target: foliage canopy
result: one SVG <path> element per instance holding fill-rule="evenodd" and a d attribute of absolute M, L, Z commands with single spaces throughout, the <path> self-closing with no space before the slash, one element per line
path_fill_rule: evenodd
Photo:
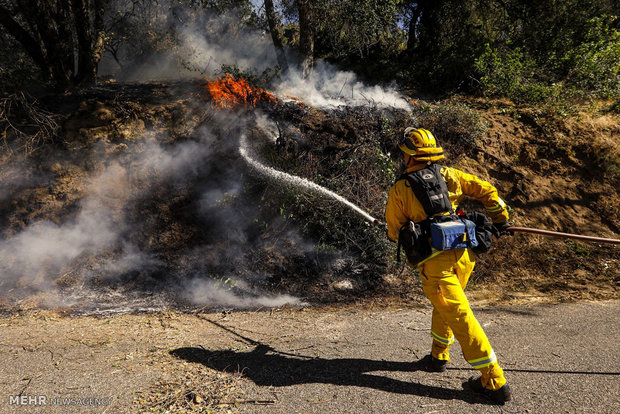
<path fill-rule="evenodd" d="M 437 93 L 478 90 L 493 96 L 505 96 L 520 102 L 541 102 L 563 91 L 570 91 L 570 96 L 616 99 L 620 91 L 620 5 L 612 0 L 473 0 L 465 2 L 458 0 L 433 1 L 429 0 L 284 0 L 261 3 L 246 0 L 44 0 L 0 0 L 0 25 L 5 29 L 0 36 L 0 79 L 3 89 L 41 78 L 62 87 L 94 80 L 102 53 L 112 57 L 122 71 L 162 51 L 176 50 L 180 42 L 179 31 L 192 22 L 203 29 L 198 35 L 210 40 L 217 38 L 211 18 L 226 15 L 227 25 L 237 25 L 240 30 L 257 30 L 272 34 L 280 68 L 288 69 L 282 48 L 289 48 L 286 58 L 295 64 L 292 51 L 298 53 L 306 72 L 317 59 L 324 59 L 361 74 L 371 81 L 398 81 L 405 86 L 429 89 Z"/>

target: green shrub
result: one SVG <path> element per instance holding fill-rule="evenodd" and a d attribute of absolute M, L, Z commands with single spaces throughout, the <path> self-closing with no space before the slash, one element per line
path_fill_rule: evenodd
<path fill-rule="evenodd" d="M 588 30 L 583 43 L 568 53 L 563 59 L 563 63 L 570 68 L 568 75 L 567 83 L 581 90 L 588 91 L 601 98 L 610 98 L 617 97 L 620 93 L 620 31 L 612 27 L 613 18 L 605 16 L 590 20 Z"/>
<path fill-rule="evenodd" d="M 533 58 L 519 48 L 500 50 L 491 48 L 490 44 L 486 44 L 484 53 L 475 61 L 475 69 L 479 76 L 483 91 L 490 96 L 504 96 L 518 103 L 537 103 L 545 101 L 553 95 L 555 85 L 548 85 L 535 79 L 537 65 Z"/>
<path fill-rule="evenodd" d="M 588 21 L 588 28 L 582 40 L 575 47 L 568 49 L 564 56 L 552 57 L 546 62 L 537 62 L 530 54 L 518 47 L 513 47 L 509 44 L 502 49 L 494 48 L 487 44 L 483 53 L 476 59 L 475 66 L 476 73 L 480 81 L 482 91 L 489 96 L 506 97 L 517 103 L 526 103 L 535 104 L 542 103 L 564 109 L 560 112 L 565 112 L 572 102 L 580 101 L 589 96 L 607 99 L 617 97 L 620 92 L 620 31 L 613 27 L 615 17 L 602 16 Z M 539 76 L 544 72 L 547 77 Z"/>
<path fill-rule="evenodd" d="M 441 103 L 438 107 L 426 111 L 424 116 L 420 120 L 421 126 L 431 131 L 437 138 L 443 147 L 471 148 L 477 146 L 480 142 L 486 138 L 488 126 L 480 116 L 478 112 L 474 110 L 467 105 L 459 102 L 453 103 Z"/>

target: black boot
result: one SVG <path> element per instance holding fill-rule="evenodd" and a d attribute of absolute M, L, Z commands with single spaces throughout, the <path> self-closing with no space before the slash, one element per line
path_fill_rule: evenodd
<path fill-rule="evenodd" d="M 448 361 L 438 359 L 434 357 L 430 354 L 429 354 L 424 357 L 418 361 L 419 367 L 423 370 L 429 372 L 445 372 L 447 368 Z"/>
<path fill-rule="evenodd" d="M 467 381 L 463 385 L 464 388 L 468 388 L 477 393 L 485 396 L 490 399 L 494 402 L 498 404 L 502 405 L 506 402 L 511 400 L 511 392 L 507 383 L 498 390 L 491 390 L 482 386 L 481 377 L 476 378 L 472 377 Z"/>

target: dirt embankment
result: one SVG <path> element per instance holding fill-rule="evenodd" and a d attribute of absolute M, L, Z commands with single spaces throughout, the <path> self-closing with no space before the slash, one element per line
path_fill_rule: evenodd
<path fill-rule="evenodd" d="M 504 198 L 514 210 L 512 218 L 516 225 L 602 237 L 620 238 L 620 120 L 616 114 L 584 112 L 572 117 L 544 116 L 534 108 L 520 108 L 501 102 L 468 101 L 489 125 L 488 139 L 471 158 L 463 157 L 456 163 L 494 183 Z M 497 291 L 500 299 L 545 297 L 552 300 L 600 299 L 617 297 L 620 280 L 620 250 L 614 245 L 575 242 L 570 240 L 520 234 L 499 240 L 493 253 L 480 258 L 476 277 L 488 288 Z"/>
<path fill-rule="evenodd" d="M 38 104 L 47 126 L 59 125 L 56 134 L 45 134 L 26 112 L 14 114 L 11 125 L 4 124 L 6 135 L 0 165 L 0 179 L 3 191 L 0 208 L 1 251 L 8 254 L 20 246 L 30 247 L 38 234 L 54 234 L 49 243 L 75 237 L 72 252 L 60 254 L 46 246 L 44 253 L 49 260 L 4 263 L 13 277 L 4 280 L 4 293 L 0 303 L 24 308 L 67 303 L 66 296 L 75 295 L 71 307 L 95 306 L 102 296 L 79 295 L 85 286 L 97 294 L 151 298 L 181 306 L 196 304 L 173 288 L 187 279 L 208 279 L 184 286 L 184 291 L 209 292 L 213 284 L 248 295 L 256 291 L 295 294 L 321 303 L 363 299 L 419 301 L 416 275 L 393 264 L 393 249 L 377 249 L 382 236 L 332 202 L 313 198 L 297 191 L 284 192 L 274 184 L 255 178 L 237 154 L 236 134 L 247 133 L 257 142 L 268 140 L 262 124 L 270 124 L 277 143 L 259 153 L 267 163 L 304 175 L 342 194 L 380 218 L 392 176 L 380 173 L 388 169 L 396 175 L 399 156 L 394 149 L 400 130 L 413 121 L 411 115 L 361 108 L 317 109 L 295 104 L 238 112 L 219 111 L 197 97 L 195 85 L 108 86 L 67 96 L 42 98 Z M 520 108 L 505 102 L 462 99 L 486 125 L 485 137 L 467 145 L 451 137 L 442 142 L 448 153 L 446 163 L 490 180 L 514 209 L 513 219 L 518 225 L 599 236 L 620 237 L 619 124 L 617 115 L 587 112 L 567 118 L 544 116 L 533 108 Z M 522 235 L 499 239 L 491 253 L 479 257 L 472 288 L 483 287 L 478 294 L 492 301 L 605 299 L 616 297 L 620 275 L 618 247 Z M 81 251 L 78 247 L 92 239 L 80 226 L 89 221 L 102 223 L 92 235 L 110 237 Z M 426 105 L 413 115 L 417 122 L 432 119 L 426 116 L 446 102 Z M 43 222 L 52 233 L 26 232 L 35 224 Z M 467 135 L 467 125 L 454 125 L 457 137 Z M 61 292 L 65 297 L 50 297 L 50 291 Z M 444 131 L 437 126 L 439 140 Z"/>

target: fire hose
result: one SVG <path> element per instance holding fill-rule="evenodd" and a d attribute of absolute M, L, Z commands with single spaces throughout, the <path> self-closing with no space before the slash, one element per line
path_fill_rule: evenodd
<path fill-rule="evenodd" d="M 620 245 L 620 239 L 605 238 L 560 232 L 532 228 L 511 226 L 505 229 L 508 231 L 535 234 L 553 237 L 567 238 L 576 240 L 580 240 L 588 242 L 594 242 L 612 244 Z M 386 227 L 386 224 L 376 219 L 372 222 L 375 226 Z"/>
<path fill-rule="evenodd" d="M 612 244 L 620 244 L 620 240 L 616 239 L 595 237 L 576 234 L 559 232 L 552 231 L 546 230 L 523 227 L 516 227 L 512 226 L 505 229 L 508 231 L 537 234 L 548 236 L 566 238 L 586 241 L 589 242 L 596 242 Z"/>

